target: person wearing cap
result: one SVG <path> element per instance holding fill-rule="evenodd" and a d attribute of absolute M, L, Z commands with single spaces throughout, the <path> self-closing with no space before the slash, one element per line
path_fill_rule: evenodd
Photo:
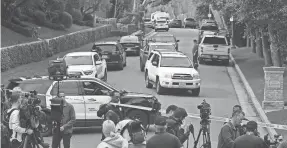
<path fill-rule="evenodd" d="M 116 127 L 113 121 L 109 120 L 105 120 L 103 123 L 102 127 L 102 131 L 105 136 L 105 139 L 96 147 L 99 148 L 127 148 L 129 147 L 128 143 L 129 142 L 120 135 L 116 133 Z"/>
<path fill-rule="evenodd" d="M 193 64 L 199 63 L 198 62 L 198 42 L 195 38 L 193 41 L 194 45 L 192 50 L 193 60 Z"/>
<path fill-rule="evenodd" d="M 73 126 L 76 122 L 75 111 L 73 105 L 67 102 L 65 98 L 65 94 L 60 92 L 59 97 L 63 99 L 64 104 L 63 105 L 63 115 L 60 130 L 60 134 L 53 134 L 52 143 L 52 148 L 58 148 L 62 139 L 63 139 L 63 142 L 64 148 L 70 148 L 70 141 L 72 136 L 73 130 Z M 58 132 L 53 132 L 56 133 Z"/>
<path fill-rule="evenodd" d="M 234 141 L 234 144 L 233 148 L 268 148 L 268 147 L 264 140 L 261 138 L 255 135 L 257 132 L 257 123 L 254 121 L 249 121 L 246 125 L 247 132 L 246 133 L 246 134 L 239 137 Z"/>
<path fill-rule="evenodd" d="M 249 121 L 249 120 L 245 118 L 245 114 L 242 110 L 242 107 L 240 105 L 236 105 L 234 106 L 233 107 L 233 113 L 237 111 L 241 111 L 242 112 L 244 117 L 243 117 L 242 121 L 243 120 Z M 244 135 L 246 133 L 246 129 L 245 125 L 239 125 L 235 127 L 238 129 L 236 130 L 238 130 L 240 135 Z M 231 118 L 227 119 L 226 120 L 224 123 L 225 124 L 231 121 Z"/>
<path fill-rule="evenodd" d="M 244 117 L 244 113 L 242 111 L 238 110 L 238 111 L 233 112 L 231 120 L 225 124 L 223 126 L 220 131 L 218 138 L 218 144 L 217 148 L 232 148 L 234 144 L 234 140 L 238 137 L 241 135 L 240 134 L 237 129 L 236 127 L 240 125 Z"/>
<path fill-rule="evenodd" d="M 167 132 L 174 135 L 180 139 L 181 143 L 183 143 L 187 140 L 190 134 L 189 128 L 186 129 L 186 131 L 182 128 L 181 127 L 182 123 L 183 125 L 183 120 L 187 117 L 187 113 L 185 109 L 178 107 L 173 113 L 173 115 L 168 118 L 166 122 L 167 122 Z"/>
<path fill-rule="evenodd" d="M 12 131 L 12 135 L 10 139 L 11 144 L 11 148 L 18 148 L 21 146 L 22 140 L 22 134 L 26 134 L 30 135 L 33 134 L 33 130 L 31 129 L 22 128 L 20 125 L 20 110 L 19 108 L 22 102 L 22 99 L 19 92 L 13 92 L 11 96 L 10 97 L 10 101 L 12 105 L 12 106 L 8 111 L 8 113 L 11 113 L 9 120 L 9 129 L 13 130 Z"/>
<path fill-rule="evenodd" d="M 146 148 L 181 148 L 182 146 L 182 145 L 179 139 L 174 135 L 167 132 L 166 131 L 167 126 L 166 117 L 160 116 L 155 119 L 155 131 L 156 129 L 155 135 L 154 135 L 149 139 L 148 139 L 146 144 Z"/>

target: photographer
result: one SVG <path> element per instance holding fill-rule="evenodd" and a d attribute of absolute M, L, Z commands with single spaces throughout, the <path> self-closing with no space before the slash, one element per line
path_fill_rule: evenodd
<path fill-rule="evenodd" d="M 218 137 L 218 144 L 217 148 L 232 148 L 234 144 L 234 140 L 238 137 L 240 136 L 240 135 L 237 129 L 235 128 L 241 124 L 242 120 L 244 117 L 244 113 L 241 111 L 236 111 L 234 112 L 233 112 L 231 120 L 222 127 Z"/>
<path fill-rule="evenodd" d="M 9 127 L 12 131 L 12 135 L 10 140 L 11 142 L 11 148 L 17 148 L 22 147 L 21 142 L 22 144 L 22 134 L 24 134 L 26 133 L 30 135 L 33 134 L 33 130 L 31 129 L 26 129 L 21 127 L 20 124 L 20 113 L 19 108 L 22 102 L 22 98 L 20 97 L 20 93 L 13 92 L 11 96 L 10 100 L 12 104 L 11 110 L 10 108 L 7 112 L 11 114 L 9 118 Z"/>
<path fill-rule="evenodd" d="M 264 141 L 264 140 L 257 136 L 256 133 L 258 133 L 257 130 L 257 123 L 254 121 L 249 121 L 246 125 L 247 132 L 246 133 L 246 134 L 239 137 L 234 141 L 234 147 L 232 148 L 268 148 L 268 147 Z"/>
<path fill-rule="evenodd" d="M 64 102 L 63 107 L 63 115 L 60 129 L 60 133 L 57 132 L 55 127 L 52 140 L 52 148 L 58 148 L 62 139 L 63 139 L 63 142 L 64 148 L 70 148 L 70 142 L 72 135 L 73 130 L 73 126 L 76 121 L 75 116 L 75 111 L 73 105 L 72 105 L 65 100 L 65 96 L 64 93 L 60 93 L 59 96 L 61 98 L 62 98 Z"/>
<path fill-rule="evenodd" d="M 198 42 L 195 38 L 193 41 L 194 45 L 192 50 L 193 60 L 193 64 L 197 64 L 198 62 Z"/>
<path fill-rule="evenodd" d="M 173 115 L 174 111 L 178 108 L 176 105 L 171 105 L 169 106 L 168 106 L 166 110 L 166 114 L 167 118 Z"/>
<path fill-rule="evenodd" d="M 188 128 L 185 132 L 181 127 L 182 123 L 183 125 L 183 120 L 187 117 L 187 113 L 185 109 L 181 108 L 177 108 L 174 112 L 172 116 L 170 116 L 167 120 L 167 132 L 176 136 L 177 137 L 178 137 L 182 144 L 187 140 L 190 134 L 190 132 Z"/>

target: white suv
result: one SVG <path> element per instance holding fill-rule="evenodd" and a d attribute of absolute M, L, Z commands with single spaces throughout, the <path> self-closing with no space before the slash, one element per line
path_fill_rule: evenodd
<path fill-rule="evenodd" d="M 201 80 L 198 71 L 194 69 L 192 62 L 186 55 L 180 52 L 164 51 L 158 51 L 156 50 L 151 52 L 146 63 L 145 68 L 145 83 L 147 88 L 152 88 L 154 84 L 156 86 L 156 90 L 158 94 L 162 94 L 166 88 L 183 89 L 192 90 L 192 96 L 199 96 L 200 90 Z"/>
<path fill-rule="evenodd" d="M 107 65 L 105 59 L 102 59 L 97 52 L 73 52 L 65 55 L 63 58 L 65 61 L 68 67 L 67 70 L 68 75 L 78 75 L 80 74 L 82 78 L 98 78 L 104 81 L 107 81 Z"/>
<path fill-rule="evenodd" d="M 155 28 L 155 32 L 157 32 L 159 30 L 163 30 L 168 31 L 169 30 L 169 26 L 167 20 L 163 19 L 164 20 L 157 20 L 155 26 L 154 30 Z"/>

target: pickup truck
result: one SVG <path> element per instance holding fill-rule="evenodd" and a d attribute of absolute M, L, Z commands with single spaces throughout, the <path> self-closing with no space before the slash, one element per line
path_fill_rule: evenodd
<path fill-rule="evenodd" d="M 198 59 L 200 64 L 202 64 L 206 61 L 218 61 L 223 62 L 224 65 L 229 65 L 229 61 L 230 47 L 228 43 L 227 39 L 225 36 L 213 35 L 205 35 L 200 42 L 198 52 Z"/>

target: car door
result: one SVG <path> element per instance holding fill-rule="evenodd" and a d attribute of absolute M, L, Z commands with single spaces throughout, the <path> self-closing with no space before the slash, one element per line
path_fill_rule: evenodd
<path fill-rule="evenodd" d="M 97 76 L 98 78 L 102 78 L 104 74 L 102 73 L 104 73 L 102 60 L 101 59 L 99 55 L 97 54 L 96 53 L 93 57 L 95 68 L 96 66 Z M 97 64 L 98 61 L 99 64 Z"/>
<path fill-rule="evenodd" d="M 159 55 L 155 53 L 153 57 L 152 58 L 149 70 L 150 81 L 151 79 L 153 82 L 157 82 L 156 81 L 157 67 L 159 66 L 155 66 L 151 63 L 156 62 L 159 64 Z"/>
<path fill-rule="evenodd" d="M 85 127 L 85 119 L 86 115 L 84 98 L 83 97 L 80 92 L 80 88 L 79 85 L 78 80 L 67 80 L 63 81 L 60 81 L 59 84 L 59 91 L 65 94 L 65 99 L 68 103 L 72 104 L 75 110 L 76 120 L 77 121 L 75 126 L 78 127 Z M 53 98 L 57 96 L 58 90 L 58 82 L 54 82 L 54 84 L 52 87 L 50 94 Z"/>
<path fill-rule="evenodd" d="M 98 111 L 101 104 L 105 104 L 110 102 L 111 101 L 111 97 L 108 94 L 109 91 L 111 91 L 111 89 L 107 87 L 98 81 L 88 80 L 81 80 L 80 83 L 83 97 L 85 102 L 86 116 L 86 125 L 87 127 L 96 126 L 100 126 L 101 122 L 101 118 L 97 116 L 97 111 Z"/>
<path fill-rule="evenodd" d="M 154 54 L 155 53 L 151 52 L 146 62 L 145 67 L 147 69 L 149 69 L 151 65 L 151 60 Z"/>

